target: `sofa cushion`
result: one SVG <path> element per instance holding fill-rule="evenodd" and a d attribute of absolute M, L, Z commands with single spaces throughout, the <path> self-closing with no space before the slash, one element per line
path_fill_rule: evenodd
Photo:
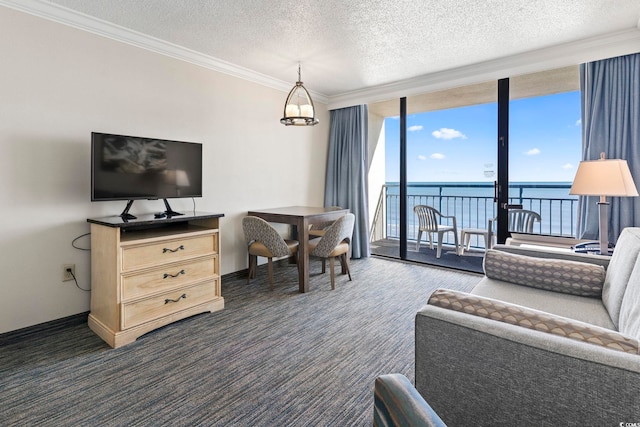
<path fill-rule="evenodd" d="M 429 298 L 428 304 L 506 323 L 596 345 L 631 354 L 639 354 L 639 345 L 638 340 L 624 335 L 612 330 L 595 326 L 574 320 L 521 306 L 462 292 L 445 289 L 436 289 Z"/>
<path fill-rule="evenodd" d="M 620 235 L 616 243 L 616 247 L 608 267 L 602 294 L 602 299 L 616 328 L 619 328 L 620 309 L 626 288 L 640 252 L 640 228 L 625 228 Z"/>
<path fill-rule="evenodd" d="M 620 309 L 619 322 L 619 331 L 624 334 L 640 340 L 640 256 L 636 261 L 631 275 L 629 279 Z"/>
<path fill-rule="evenodd" d="M 484 260 L 484 270 L 486 276 L 492 278 L 530 287 L 582 296 L 600 297 L 605 279 L 605 270 L 603 266 L 574 261 L 533 257 L 505 252 L 491 249 L 486 252 Z"/>

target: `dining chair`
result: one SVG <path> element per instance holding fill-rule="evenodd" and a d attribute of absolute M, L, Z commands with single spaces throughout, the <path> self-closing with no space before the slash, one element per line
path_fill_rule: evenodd
<path fill-rule="evenodd" d="M 248 248 L 249 264 L 247 283 L 249 283 L 250 279 L 255 277 L 255 273 L 257 268 L 257 256 L 267 257 L 268 263 L 268 276 L 270 288 L 273 291 L 273 258 L 278 258 L 292 256 L 296 257 L 296 265 L 300 266 L 297 261 L 298 241 L 285 239 L 279 234 L 277 230 L 266 221 L 260 218 L 252 216 L 247 216 L 242 219 L 242 225 L 246 243 Z"/>
<path fill-rule="evenodd" d="M 315 224 L 311 224 L 309 228 L 309 237 L 311 238 L 322 237 L 325 233 L 327 228 L 331 226 L 335 221 L 326 221 L 326 222 Z M 335 210 L 340 210 L 344 208 L 338 206 L 332 206 L 328 209 Z"/>
<path fill-rule="evenodd" d="M 352 236 L 354 227 L 355 217 L 353 213 L 348 213 L 334 222 L 331 226 L 326 229 L 324 235 L 320 238 L 310 240 L 308 244 L 310 256 L 322 258 L 322 273 L 326 272 L 326 259 L 329 258 L 329 263 L 331 282 L 331 289 L 335 290 L 335 274 L 334 270 L 335 264 L 334 259 L 339 258 L 342 268 L 342 274 L 348 274 L 349 280 L 352 281 L 349 265 L 349 259 L 350 243 Z"/>
<path fill-rule="evenodd" d="M 454 233 L 455 248 L 456 254 L 459 255 L 459 244 L 458 239 L 457 224 L 455 216 L 447 216 L 442 214 L 436 209 L 430 206 L 424 205 L 415 205 L 414 212 L 417 216 L 419 221 L 418 228 L 418 233 L 416 245 L 416 250 L 419 251 L 422 233 L 426 231 L 429 241 L 430 249 L 433 249 L 433 233 L 437 233 L 438 237 L 436 258 L 441 258 L 442 243 L 444 234 L 450 232 Z M 444 225 L 440 224 L 441 219 L 451 219 L 451 225 Z"/>

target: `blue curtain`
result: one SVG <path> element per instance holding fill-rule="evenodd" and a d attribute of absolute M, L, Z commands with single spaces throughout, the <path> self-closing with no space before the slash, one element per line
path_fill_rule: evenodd
<path fill-rule="evenodd" d="M 362 105 L 330 111 L 330 120 L 329 150 L 328 154 L 325 187 L 324 206 L 338 206 L 349 209 L 355 216 L 355 226 L 351 245 L 353 258 L 361 258 L 370 256 L 368 220 L 368 198 L 367 183 L 368 161 L 368 111 L 366 105 Z"/>
<path fill-rule="evenodd" d="M 608 159 L 626 159 L 637 187 L 640 182 L 640 53 L 582 64 L 580 72 L 582 99 L 583 160 L 597 160 L 602 151 Z M 640 197 L 608 197 L 607 201 L 611 203 L 609 213 L 609 242 L 615 242 L 624 227 L 640 226 Z M 580 197 L 578 208 L 578 237 L 598 240 L 598 218 L 597 197 Z"/>

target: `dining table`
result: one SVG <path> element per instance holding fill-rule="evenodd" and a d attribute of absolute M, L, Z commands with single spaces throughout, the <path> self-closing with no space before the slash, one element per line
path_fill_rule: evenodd
<path fill-rule="evenodd" d="M 298 250 L 299 292 L 303 293 L 309 291 L 309 252 L 308 248 L 309 234 L 309 226 L 313 224 L 319 224 L 335 220 L 349 213 L 349 209 L 337 209 L 333 207 L 288 206 L 290 207 L 282 207 L 249 211 L 247 215 L 259 217 L 268 222 L 293 225 L 295 228 L 295 235 L 299 243 Z"/>

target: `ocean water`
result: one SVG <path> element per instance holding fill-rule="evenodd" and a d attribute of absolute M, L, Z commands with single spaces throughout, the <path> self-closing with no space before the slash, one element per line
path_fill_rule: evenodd
<path fill-rule="evenodd" d="M 455 215 L 458 228 L 486 228 L 489 219 L 494 218 L 496 214 L 493 183 L 467 182 L 410 182 L 408 186 L 408 216 L 407 220 L 409 239 L 415 239 L 417 235 L 417 219 L 413 211 L 413 206 L 423 204 L 435 207 L 444 215 Z M 522 204 L 524 208 L 540 213 L 542 220 L 534 229 L 536 233 L 571 236 L 575 235 L 578 196 L 568 195 L 572 182 L 511 182 L 509 188 L 509 204 Z M 395 182 L 387 182 L 385 188 L 385 212 L 387 237 L 399 237 L 399 184 Z"/>

